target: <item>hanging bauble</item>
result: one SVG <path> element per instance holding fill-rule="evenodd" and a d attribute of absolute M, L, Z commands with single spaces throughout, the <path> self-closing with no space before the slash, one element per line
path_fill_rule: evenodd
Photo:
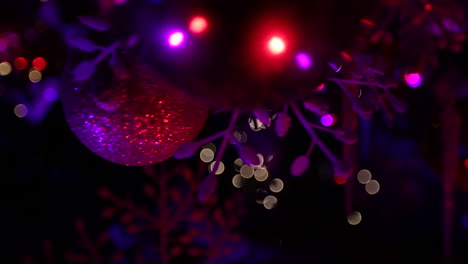
<path fill-rule="evenodd" d="M 75 78 L 75 82 L 70 80 L 63 90 L 61 96 L 65 115 L 71 129 L 83 144 L 97 155 L 112 162 L 128 166 L 144 166 L 163 161 L 171 157 L 179 146 L 195 138 L 201 130 L 207 118 L 208 112 L 206 108 L 181 91 L 164 82 L 158 75 L 146 66 L 138 62 L 133 62 L 128 69 L 128 75 L 120 81 L 118 75 L 109 73 L 109 68 L 97 66 L 97 70 L 89 80 L 78 82 L 76 76 L 67 76 L 68 80 Z M 78 68 L 75 64 L 75 73 Z"/>

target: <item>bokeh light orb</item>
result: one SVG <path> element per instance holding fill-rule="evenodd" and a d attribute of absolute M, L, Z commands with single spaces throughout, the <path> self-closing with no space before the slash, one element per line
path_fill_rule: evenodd
<path fill-rule="evenodd" d="M 29 110 L 28 109 L 26 105 L 22 104 L 19 104 L 15 106 L 14 111 L 15 115 L 19 118 L 27 117 L 25 116 L 27 115 Z"/>
<path fill-rule="evenodd" d="M 179 31 L 177 31 L 170 34 L 168 39 L 168 43 L 170 47 L 180 47 L 183 43 L 185 38 L 183 33 Z"/>
<path fill-rule="evenodd" d="M 312 63 L 311 57 L 304 53 L 298 53 L 296 57 L 296 61 L 299 67 L 303 69 L 307 69 L 311 67 Z"/>
<path fill-rule="evenodd" d="M 7 62 L 4 62 L 0 63 L 0 76 L 5 76 L 11 73 L 12 69 L 11 64 Z"/>
<path fill-rule="evenodd" d="M 405 74 L 405 80 L 408 86 L 412 88 L 416 88 L 420 86 L 422 82 L 422 78 L 420 74 L 418 73 L 408 73 L 410 74 Z"/>
<path fill-rule="evenodd" d="M 41 57 L 37 57 L 32 61 L 32 65 L 34 69 L 38 71 L 42 71 L 46 68 L 47 64 L 46 60 L 45 59 Z"/>
<path fill-rule="evenodd" d="M 323 126 L 328 127 L 333 126 L 336 122 L 336 116 L 333 114 L 328 114 L 323 116 L 322 116 L 320 121 Z"/>
<path fill-rule="evenodd" d="M 25 70 L 27 68 L 28 64 L 27 60 L 23 57 L 19 57 L 15 59 L 14 64 L 15 68 L 18 70 Z"/>
<path fill-rule="evenodd" d="M 272 37 L 268 42 L 267 47 L 269 52 L 274 55 L 278 55 L 284 53 L 286 49 L 286 46 L 285 42 L 282 38 L 275 36 L 276 37 Z"/>
<path fill-rule="evenodd" d="M 208 23 L 207 19 L 201 16 L 196 16 L 198 17 L 194 17 L 190 22 L 189 28 L 192 33 L 198 34 L 202 33 L 206 31 L 208 27 Z"/>

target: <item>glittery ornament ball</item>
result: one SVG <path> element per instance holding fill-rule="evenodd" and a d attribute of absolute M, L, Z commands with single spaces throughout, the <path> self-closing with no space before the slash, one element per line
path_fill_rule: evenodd
<path fill-rule="evenodd" d="M 81 83 L 72 83 L 64 88 L 61 95 L 65 116 L 72 130 L 83 144 L 97 155 L 111 162 L 128 166 L 144 166 L 160 162 L 170 158 L 181 145 L 192 140 L 198 135 L 205 123 L 208 113 L 206 108 L 181 91 L 167 84 L 146 66 L 136 65 L 130 71 L 130 77 L 124 80 L 116 80 L 101 82 L 95 78 Z"/>

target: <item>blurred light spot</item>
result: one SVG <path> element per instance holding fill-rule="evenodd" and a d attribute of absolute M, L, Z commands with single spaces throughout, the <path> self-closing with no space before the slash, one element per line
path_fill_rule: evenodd
<path fill-rule="evenodd" d="M 208 22 L 207 21 L 204 17 L 198 16 L 196 17 L 195 17 L 191 20 L 190 25 L 189 27 L 191 32 L 198 34 L 198 33 L 202 33 L 206 30 L 208 26 Z"/>
<path fill-rule="evenodd" d="M 20 38 L 17 33 L 9 32 L 5 35 L 7 35 L 7 40 L 8 46 L 15 47 L 19 46 L 21 42 Z"/>
<path fill-rule="evenodd" d="M 260 188 L 256 190 L 256 202 L 259 204 L 263 204 L 265 199 L 268 194 L 267 190 L 261 189 Z"/>
<path fill-rule="evenodd" d="M 234 169 L 239 172 L 240 172 L 241 167 L 245 164 L 244 163 L 242 159 L 239 158 L 235 160 L 234 163 Z"/>
<path fill-rule="evenodd" d="M 213 161 L 215 152 L 214 154 L 213 150 L 212 150 L 208 148 L 204 148 L 200 153 L 200 158 L 203 162 L 208 163 L 212 161 Z"/>
<path fill-rule="evenodd" d="M 240 173 L 242 177 L 247 179 L 252 177 L 254 174 L 254 168 L 248 165 L 243 165 L 240 170 Z"/>
<path fill-rule="evenodd" d="M 0 74 L 1 76 L 5 76 L 11 73 L 12 68 L 10 63 L 6 62 L 2 62 L 1 64 L 0 62 Z"/>
<path fill-rule="evenodd" d="M 224 172 L 225 168 L 225 167 L 223 162 L 219 162 L 219 165 L 217 171 L 214 173 L 217 175 L 222 174 Z M 210 173 L 213 169 L 216 162 L 212 162 L 210 165 L 209 169 Z"/>
<path fill-rule="evenodd" d="M 468 159 L 466 159 L 465 158 L 464 163 L 465 168 L 468 168 Z"/>
<path fill-rule="evenodd" d="M 267 158 L 267 162 L 271 162 L 273 160 L 274 156 L 275 155 L 269 155 Z"/>
<path fill-rule="evenodd" d="M 342 58 L 348 61 L 352 61 L 353 59 L 351 55 L 347 52 L 343 51 L 341 51 L 340 54 Z"/>
<path fill-rule="evenodd" d="M 278 37 L 274 36 L 276 37 L 272 37 L 268 42 L 268 44 L 267 46 L 269 51 L 274 55 L 278 55 L 285 52 L 286 46 L 284 41 L 282 38 Z"/>
<path fill-rule="evenodd" d="M 172 47 L 177 47 L 181 46 L 184 40 L 184 35 L 182 32 L 179 31 L 171 33 L 168 39 L 168 44 Z"/>
<path fill-rule="evenodd" d="M 262 154 L 258 153 L 257 156 L 259 158 L 259 162 L 258 166 L 253 166 L 256 167 L 262 167 L 264 164 L 264 156 Z"/>
<path fill-rule="evenodd" d="M 42 71 L 46 68 L 47 64 L 45 59 L 41 57 L 38 57 L 33 60 L 32 65 L 35 70 Z"/>
<path fill-rule="evenodd" d="M 325 83 L 321 83 L 320 85 L 316 87 L 315 92 L 320 92 L 324 91 L 326 87 Z"/>
<path fill-rule="evenodd" d="M 8 44 L 6 40 L 1 38 L 0 39 L 0 52 L 1 52 L 5 51 L 8 47 Z"/>
<path fill-rule="evenodd" d="M 342 177 L 335 175 L 334 178 L 335 183 L 340 185 L 345 184 L 346 184 L 348 179 L 346 177 Z"/>
<path fill-rule="evenodd" d="M 414 88 L 416 88 L 420 86 L 422 82 L 422 78 L 420 74 L 418 73 L 411 73 L 409 74 L 405 74 L 405 80 L 408 86 Z"/>
<path fill-rule="evenodd" d="M 236 174 L 232 179 L 232 182 L 233 186 L 237 188 L 241 188 L 243 183 L 243 179 L 241 175 L 240 174 Z"/>
<path fill-rule="evenodd" d="M 367 26 L 373 27 L 374 25 L 375 27 L 375 23 L 372 21 L 371 20 L 362 18 L 360 21 L 361 23 Z"/>
<path fill-rule="evenodd" d="M 424 9 L 427 11 L 429 11 L 433 9 L 433 8 L 432 4 L 428 3 L 426 5 L 425 3 Z"/>
<path fill-rule="evenodd" d="M 268 177 L 268 170 L 264 168 L 257 168 L 254 173 L 255 179 L 260 182 L 261 182 L 265 181 Z"/>
<path fill-rule="evenodd" d="M 58 93 L 57 93 L 56 89 L 52 88 L 47 88 L 46 90 L 45 88 L 43 95 L 45 100 L 51 102 L 52 102 L 56 101 L 58 97 Z"/>
<path fill-rule="evenodd" d="M 34 83 L 37 83 L 41 81 L 42 79 L 42 74 L 41 72 L 36 70 L 32 70 L 31 72 L 30 70 L 29 76 L 29 80 Z"/>
<path fill-rule="evenodd" d="M 282 191 L 284 187 L 284 184 L 282 180 L 278 178 L 277 179 L 273 179 L 270 183 L 270 190 L 273 192 L 278 193 Z"/>
<path fill-rule="evenodd" d="M 204 146 L 203 147 L 203 148 L 207 148 L 213 150 L 211 151 L 216 152 L 216 145 L 214 143 L 210 143 Z"/>
<path fill-rule="evenodd" d="M 259 119 L 255 118 L 249 118 L 248 122 L 251 129 L 256 132 L 267 128 Z"/>
<path fill-rule="evenodd" d="M 19 57 L 15 59 L 14 64 L 15 68 L 18 70 L 25 70 L 27 68 L 28 64 L 27 60 L 26 59 L 22 57 Z"/>
<path fill-rule="evenodd" d="M 333 126 L 336 122 L 336 116 L 333 114 L 328 114 L 321 117 L 321 122 L 323 126 L 328 127 Z"/>
<path fill-rule="evenodd" d="M 246 133 L 243 131 L 238 130 L 234 131 L 233 135 L 236 140 L 240 143 L 246 143 L 248 139 L 248 137 Z"/>
<path fill-rule="evenodd" d="M 264 207 L 269 210 L 273 209 L 277 204 L 278 202 L 277 198 L 274 196 L 270 195 L 266 197 L 265 198 L 263 202 Z"/>
<path fill-rule="evenodd" d="M 372 178 L 372 175 L 370 171 L 366 169 L 362 169 L 364 170 L 360 170 L 357 175 L 357 180 L 358 178 L 359 183 L 364 184 L 366 184 L 370 182 Z"/>
<path fill-rule="evenodd" d="M 371 195 L 373 195 L 379 192 L 380 188 L 380 186 L 379 182 L 375 180 L 370 180 L 365 186 L 366 191 Z"/>
<path fill-rule="evenodd" d="M 28 113 L 28 108 L 23 104 L 19 104 L 15 106 L 14 111 L 15 115 L 20 118 L 21 118 L 25 117 Z"/>
<path fill-rule="evenodd" d="M 352 225 L 358 225 L 362 220 L 362 216 L 360 212 L 356 211 L 354 211 L 347 217 L 348 223 Z"/>
<path fill-rule="evenodd" d="M 311 58 L 306 54 L 304 53 L 299 53 L 296 57 L 296 61 L 300 68 L 305 69 L 309 69 L 312 64 Z"/>

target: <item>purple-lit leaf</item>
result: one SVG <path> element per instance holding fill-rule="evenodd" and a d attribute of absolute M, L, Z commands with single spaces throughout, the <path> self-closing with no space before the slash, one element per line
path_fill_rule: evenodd
<path fill-rule="evenodd" d="M 263 108 L 255 108 L 254 110 L 253 108 L 253 113 L 256 118 L 267 127 L 270 126 L 271 122 L 271 120 L 270 115 L 267 109 Z"/>
<path fill-rule="evenodd" d="M 356 144 L 358 140 L 358 134 L 354 131 L 349 130 L 345 129 L 338 129 L 337 131 L 336 129 L 335 136 L 336 138 L 344 143 L 349 144 Z"/>
<path fill-rule="evenodd" d="M 217 187 L 218 181 L 214 173 L 210 173 L 210 175 L 204 179 L 199 188 L 198 193 L 198 197 L 199 201 L 204 202 L 208 200 L 214 193 Z"/>
<path fill-rule="evenodd" d="M 291 167 L 291 175 L 296 177 L 301 175 L 304 174 L 309 167 L 310 161 L 309 157 L 305 155 L 303 155 L 296 158 Z"/>
<path fill-rule="evenodd" d="M 195 142 L 189 142 L 185 144 L 178 148 L 174 155 L 174 158 L 179 159 L 185 159 L 193 157 L 199 148 L 201 147 L 200 144 L 199 144 Z"/>
<path fill-rule="evenodd" d="M 304 108 L 311 112 L 322 116 L 328 114 L 329 110 L 329 107 L 323 102 L 319 100 L 315 99 L 309 99 L 303 102 Z"/>
<path fill-rule="evenodd" d="M 94 73 L 96 69 L 96 66 L 94 62 L 90 60 L 86 60 L 77 65 L 73 71 L 74 80 L 77 81 L 84 81 L 89 79 Z"/>
<path fill-rule="evenodd" d="M 259 166 L 261 165 L 261 161 L 257 154 L 259 154 L 258 153 L 249 147 L 245 146 L 239 146 L 238 148 L 238 152 L 239 156 L 243 161 L 246 164 L 253 166 Z"/>
<path fill-rule="evenodd" d="M 105 31 L 109 29 L 110 28 L 110 24 L 106 21 L 100 18 L 92 16 L 80 16 L 79 19 L 81 23 L 93 29 L 100 31 Z"/>
<path fill-rule="evenodd" d="M 277 116 L 275 123 L 275 130 L 278 137 L 285 137 L 287 134 L 290 128 L 291 124 L 291 117 L 286 113 L 278 113 Z"/>
<path fill-rule="evenodd" d="M 68 43 L 73 47 L 80 50 L 87 52 L 94 52 L 98 47 L 95 43 L 83 37 L 79 36 L 70 36 L 67 40 Z"/>
<path fill-rule="evenodd" d="M 114 75 L 115 76 L 117 80 L 124 80 L 128 78 L 129 77 L 129 73 L 126 67 L 118 57 L 117 55 L 113 54 L 110 59 L 109 62 L 109 64 L 113 71 Z"/>

